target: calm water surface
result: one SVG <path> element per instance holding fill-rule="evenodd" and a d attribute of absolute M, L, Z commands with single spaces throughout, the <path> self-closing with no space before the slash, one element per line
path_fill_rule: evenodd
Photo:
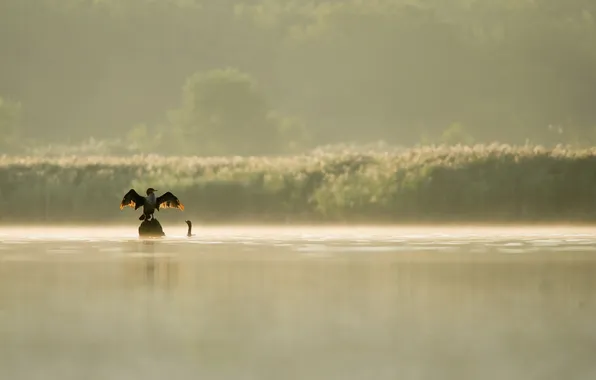
<path fill-rule="evenodd" d="M 136 237 L 136 227 L 95 229 L 75 228 L 0 228 L 0 380 L 155 379 L 434 379 L 596 379 L 596 296 L 596 228 L 529 228 L 207 228 L 195 227 L 195 236 L 187 239 L 185 225 L 165 227 L 168 238 L 143 242 Z"/>

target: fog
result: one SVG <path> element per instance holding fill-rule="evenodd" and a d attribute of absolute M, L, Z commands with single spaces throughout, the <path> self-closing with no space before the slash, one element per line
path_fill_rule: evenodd
<path fill-rule="evenodd" d="M 41 230 L 24 229 L 19 236 L 2 228 L 0 234 L 0 331 L 0 377 L 5 378 L 52 379 L 149 379 L 206 377 L 212 379 L 365 379 L 454 379 L 471 378 L 494 379 L 557 379 L 563 377 L 588 380 L 595 375 L 590 350 L 594 336 L 594 255 L 596 235 L 588 230 L 533 229 L 513 230 L 372 229 L 197 229 L 195 238 L 173 234 L 163 239 L 144 241 L 135 237 L 132 229 Z"/>
<path fill-rule="evenodd" d="M 504 1 L 431 0 L 427 1 L 289 0 L 0 0 L 0 8 L 0 254 L 0 378 L 36 380 L 123 379 L 414 379 L 594 379 L 593 344 L 596 333 L 594 296 L 596 235 L 591 227 L 572 225 L 596 220 L 594 157 L 596 141 L 596 2 L 583 0 Z M 130 187 L 142 194 L 149 186 L 174 193 L 186 207 L 157 213 L 167 237 L 144 241 L 137 236 L 140 210 L 117 209 Z M 185 219 L 193 220 L 195 237 L 187 237 Z"/>
<path fill-rule="evenodd" d="M 566 143 L 594 145 L 596 115 L 590 100 L 596 96 L 594 6 L 590 1 L 507 2 L 429 1 L 419 4 L 397 0 L 366 2 L 353 1 L 279 2 L 252 0 L 189 1 L 105 0 L 99 1 L 3 0 L 0 6 L 0 43 L 4 55 L 0 72 L 0 110 L 3 139 L 15 130 L 20 144 L 80 143 L 92 136 L 99 139 L 121 139 L 124 147 L 143 152 L 210 154 L 264 154 L 293 152 L 329 143 L 386 141 L 401 145 L 436 142 L 462 143 L 500 141 L 510 143 Z M 7 150 L 16 147 L 5 140 Z"/>

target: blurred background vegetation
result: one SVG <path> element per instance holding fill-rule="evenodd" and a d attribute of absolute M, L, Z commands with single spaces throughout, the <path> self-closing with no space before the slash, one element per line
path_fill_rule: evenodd
<path fill-rule="evenodd" d="M 199 155 L 260 155 L 301 152 L 324 144 L 385 142 L 401 146 L 436 143 L 483 143 L 496 141 L 512 144 L 570 144 L 584 147 L 596 143 L 596 2 L 585 0 L 368 0 L 304 1 L 282 0 L 1 0 L 0 5 L 0 45 L 3 49 L 0 70 L 0 148 L 3 153 L 69 151 L 117 154 L 144 153 Z"/>
<path fill-rule="evenodd" d="M 0 220 L 110 220 L 131 215 L 112 211 L 127 189 L 151 186 L 180 195 L 190 215 L 201 220 L 331 220 L 335 221 L 464 220 L 596 220 L 593 195 L 596 190 L 596 153 L 588 148 L 596 144 L 596 2 L 585 0 L 300 0 L 1 0 L 0 5 L 0 156 L 0 203 L 5 211 Z M 52 155 L 76 157 L 52 162 Z M 173 212 L 159 214 L 164 217 L 180 218 Z M 95 156 L 84 163 L 76 161 L 83 156 Z"/>
<path fill-rule="evenodd" d="M 398 151 L 376 151 L 374 146 L 359 151 L 346 148 L 334 151 L 319 149 L 308 154 L 271 157 L 202 157 L 125 156 L 0 157 L 0 222 L 19 223 L 34 222 L 73 223 L 136 222 L 141 211 L 127 208 L 120 213 L 118 205 L 124 194 L 131 187 L 141 192 L 149 186 L 176 194 L 186 206 L 185 210 L 161 210 L 156 217 L 165 222 L 178 223 L 186 217 L 198 223 L 264 222 L 281 223 L 302 223 L 331 222 L 335 223 L 490 222 L 596 222 L 596 149 L 539 148 L 532 146 L 517 147 L 493 144 L 469 146 L 428 146 Z"/>

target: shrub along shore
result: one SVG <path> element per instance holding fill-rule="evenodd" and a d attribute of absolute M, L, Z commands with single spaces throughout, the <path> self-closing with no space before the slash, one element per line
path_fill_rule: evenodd
<path fill-rule="evenodd" d="M 393 153 L 323 153 L 286 157 L 174 157 L 148 156 L 118 157 L 30 157 L 4 156 L 0 158 L 0 220 L 3 224 L 40 223 L 130 223 L 142 213 L 128 208 L 119 211 L 119 202 L 127 190 L 134 187 L 139 193 L 150 187 L 175 193 L 185 205 L 185 211 L 163 210 L 157 214 L 158 219 L 169 221 L 190 219 L 197 223 L 382 223 L 518 223 L 585 222 L 596 221 L 596 149 L 575 150 L 559 147 L 551 149 L 531 146 L 495 145 L 421 147 Z"/>

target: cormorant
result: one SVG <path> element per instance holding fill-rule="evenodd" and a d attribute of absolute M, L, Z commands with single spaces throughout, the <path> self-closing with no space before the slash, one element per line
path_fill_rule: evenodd
<path fill-rule="evenodd" d="M 136 210 L 141 207 L 143 207 L 143 213 L 139 218 L 140 221 L 146 220 L 148 221 L 152 219 L 155 209 L 160 210 L 160 208 L 176 208 L 184 211 L 184 206 L 175 195 L 170 192 L 167 192 L 157 198 L 155 194 L 156 190 L 152 188 L 148 188 L 146 191 L 147 196 L 145 197 L 138 194 L 134 189 L 130 189 L 123 198 L 120 204 L 121 211 L 124 207 L 128 206 Z"/>
<path fill-rule="evenodd" d="M 189 220 L 185 220 L 185 221 L 188 226 L 187 237 L 190 237 L 195 235 L 191 233 L 192 231 L 192 222 Z"/>

